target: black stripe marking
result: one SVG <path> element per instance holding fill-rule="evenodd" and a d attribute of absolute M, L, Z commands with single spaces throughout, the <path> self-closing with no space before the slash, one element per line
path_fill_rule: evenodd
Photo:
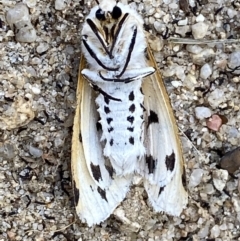
<path fill-rule="evenodd" d="M 111 68 L 104 65 L 96 55 L 90 47 L 85 39 L 82 38 L 82 41 L 85 47 L 93 59 L 102 67 L 107 70 L 112 71 L 116 71 L 120 68 Z M 86 35 L 82 37 L 87 37 Z"/>
<path fill-rule="evenodd" d="M 106 104 L 109 104 L 110 101 L 108 97 L 106 96 L 104 96 L 104 100 Z"/>
<path fill-rule="evenodd" d="M 134 118 L 133 116 L 128 116 L 127 118 L 127 122 L 128 121 L 132 124 L 133 124 Z"/>
<path fill-rule="evenodd" d="M 106 119 L 108 124 L 110 124 L 113 120 L 113 118 L 108 118 Z"/>
<path fill-rule="evenodd" d="M 160 187 L 158 195 L 159 197 L 160 195 L 164 190 L 165 188 L 165 186 L 161 187 Z"/>
<path fill-rule="evenodd" d="M 107 203 L 108 201 L 106 197 L 106 191 L 102 189 L 98 186 L 97 190 L 103 200 L 104 199 Z"/>
<path fill-rule="evenodd" d="M 148 117 L 148 123 L 147 127 L 149 127 L 150 124 L 154 123 L 158 123 L 159 121 L 158 117 L 156 113 L 154 111 L 150 110 L 150 115 Z"/>
<path fill-rule="evenodd" d="M 131 132 L 135 131 L 134 130 L 134 127 L 128 127 L 127 130 Z"/>
<path fill-rule="evenodd" d="M 129 83 L 137 79 L 138 76 L 137 75 L 133 77 L 125 78 L 124 79 L 122 78 L 123 79 L 118 78 L 118 75 L 117 78 L 107 78 L 102 75 L 101 71 L 97 72 L 99 73 L 99 75 L 102 79 L 103 80 L 111 82 L 121 83 L 119 82 L 124 83 Z"/>
<path fill-rule="evenodd" d="M 92 30 L 93 32 L 96 36 L 106 52 L 110 58 L 112 57 L 105 44 L 102 38 L 100 37 L 98 28 L 97 27 L 94 22 L 90 19 L 87 19 L 86 21 Z"/>
<path fill-rule="evenodd" d="M 156 164 L 157 160 L 154 160 L 153 156 L 151 155 L 147 156 L 146 157 L 146 162 L 148 167 L 149 173 L 150 174 L 152 174 L 154 171 L 156 167 Z"/>
<path fill-rule="evenodd" d="M 134 145 L 134 138 L 132 137 L 129 138 L 129 143 L 133 145 Z"/>
<path fill-rule="evenodd" d="M 129 107 L 129 111 L 133 113 L 135 110 L 135 104 L 133 104 Z"/>
<path fill-rule="evenodd" d="M 121 30 L 122 26 L 129 14 L 130 13 L 125 13 L 121 20 L 119 22 L 117 27 L 117 31 L 116 31 L 115 35 L 114 35 L 114 31 L 111 31 L 113 37 L 113 35 L 115 36 L 114 37 L 111 48 L 110 53 L 111 57 L 112 55 L 112 53 L 116 43 L 116 41 L 118 38 L 118 36 Z M 111 29 L 115 30 L 113 29 L 117 26 L 112 26 L 115 27 Z"/>
<path fill-rule="evenodd" d="M 90 165 L 92 174 L 95 180 L 99 182 L 100 178 L 102 180 L 101 172 L 100 167 L 99 165 L 94 165 L 92 162 Z"/>
<path fill-rule="evenodd" d="M 132 101 L 134 100 L 135 96 L 134 97 L 134 92 L 132 90 L 129 95 L 129 100 Z"/>
<path fill-rule="evenodd" d="M 120 74 L 115 77 L 119 77 L 118 78 L 122 76 L 126 69 L 131 58 L 131 55 L 135 44 L 137 33 L 137 28 L 135 25 L 133 28 L 133 33 L 131 41 L 129 48 L 128 54 L 126 60 L 125 64 Z"/>
<path fill-rule="evenodd" d="M 110 107 L 104 106 L 104 110 L 106 114 L 110 113 L 111 112 L 109 108 Z"/>
<path fill-rule="evenodd" d="M 112 179 L 113 179 L 113 176 L 114 170 L 112 166 L 105 165 L 105 167 L 109 174 Z"/>
<path fill-rule="evenodd" d="M 111 99 L 115 101 L 120 101 L 121 103 L 121 99 L 118 99 L 113 97 L 109 95 L 99 87 L 91 82 L 93 80 L 90 80 L 85 77 L 87 79 L 94 90 L 100 93 L 105 97 L 109 99 Z"/>
<path fill-rule="evenodd" d="M 165 163 L 167 168 L 167 170 L 173 171 L 173 170 L 175 166 L 175 154 L 173 151 L 172 154 L 168 156 L 168 154 L 165 159 Z"/>
<path fill-rule="evenodd" d="M 74 199 L 75 205 L 77 205 L 79 201 L 80 194 L 79 190 L 76 186 L 76 184 L 74 180 L 73 182 L 73 187 L 74 195 Z"/>

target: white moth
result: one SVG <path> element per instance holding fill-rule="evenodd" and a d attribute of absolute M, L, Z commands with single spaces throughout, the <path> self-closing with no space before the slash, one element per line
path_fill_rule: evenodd
<path fill-rule="evenodd" d="M 134 174 L 141 175 L 144 180 L 144 186 L 148 194 L 149 200 L 155 211 L 159 212 L 163 211 L 171 215 L 179 216 L 187 201 L 187 195 L 182 183 L 183 169 L 183 164 L 181 148 L 178 137 L 178 132 L 167 94 L 155 61 L 148 47 L 143 27 L 143 20 L 139 14 L 128 6 L 113 0 L 102 0 L 93 8 L 87 17 L 82 30 L 82 51 L 83 55 L 81 59 L 77 95 L 77 105 L 74 123 L 72 147 L 72 172 L 75 197 L 76 211 L 81 220 L 90 226 L 98 224 L 108 218 L 109 216 L 125 197 L 130 187 Z"/>

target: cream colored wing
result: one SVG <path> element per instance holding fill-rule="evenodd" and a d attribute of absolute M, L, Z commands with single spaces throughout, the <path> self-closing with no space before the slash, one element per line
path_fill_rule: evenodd
<path fill-rule="evenodd" d="M 182 152 L 181 146 L 178 135 L 178 130 L 168 96 L 159 71 L 154 58 L 149 48 L 148 49 L 149 66 L 155 67 L 156 71 L 155 73 L 144 80 L 142 87 L 144 95 L 144 106 L 146 110 L 145 119 L 144 144 L 146 149 L 146 158 L 141 163 L 140 168 L 145 178 L 144 185 L 149 197 L 149 199 L 153 207 L 157 211 L 164 211 L 169 214 L 174 215 L 179 215 L 187 203 L 187 194 L 183 186 L 184 172 Z"/>

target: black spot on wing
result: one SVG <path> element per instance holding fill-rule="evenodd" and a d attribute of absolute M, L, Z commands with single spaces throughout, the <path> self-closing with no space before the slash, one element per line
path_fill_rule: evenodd
<path fill-rule="evenodd" d="M 168 156 L 168 154 L 165 159 L 165 163 L 167 168 L 167 170 L 173 171 L 173 170 L 175 166 L 175 154 L 173 151 L 172 154 Z"/>
<path fill-rule="evenodd" d="M 99 121 L 96 123 L 96 127 L 97 131 L 98 131 L 102 130 L 102 126 L 100 122 Z"/>
<path fill-rule="evenodd" d="M 102 179 L 100 167 L 99 165 L 94 165 L 92 162 L 90 165 L 92 173 L 93 176 L 96 181 L 100 181 L 98 180 Z"/>
<path fill-rule="evenodd" d="M 163 187 L 160 187 L 158 196 L 160 196 L 160 194 L 164 191 L 165 187 L 166 186 L 161 186 Z"/>
<path fill-rule="evenodd" d="M 80 194 L 79 190 L 76 186 L 75 180 L 74 182 L 73 180 L 73 185 L 74 191 L 73 189 L 74 193 L 74 199 L 75 205 L 77 205 L 79 201 Z"/>
<path fill-rule="evenodd" d="M 111 122 L 112 120 L 113 122 L 113 118 L 107 118 L 107 123 L 110 124 Z"/>
<path fill-rule="evenodd" d="M 132 101 L 134 100 L 135 96 L 134 97 L 134 92 L 132 90 L 129 95 L 129 100 Z"/>
<path fill-rule="evenodd" d="M 104 100 L 106 104 L 109 104 L 110 101 L 108 97 L 106 96 L 104 96 Z"/>
<path fill-rule="evenodd" d="M 148 117 L 148 123 L 147 127 L 149 127 L 150 124 L 154 123 L 158 123 L 159 121 L 158 117 L 156 113 L 154 111 L 150 110 L 150 115 Z"/>
<path fill-rule="evenodd" d="M 158 161 L 154 160 L 154 158 L 150 155 L 148 156 L 146 156 L 146 162 L 148 166 L 149 174 L 152 174 L 154 171 L 156 167 L 156 162 Z"/>
<path fill-rule="evenodd" d="M 127 122 L 128 121 L 132 124 L 134 120 L 134 117 L 132 116 L 128 116 L 127 118 Z"/>
<path fill-rule="evenodd" d="M 110 146 L 112 146 L 114 141 L 113 140 L 112 138 L 110 141 Z"/>
<path fill-rule="evenodd" d="M 110 111 L 109 107 L 105 106 L 104 105 L 104 110 L 106 114 L 110 113 Z"/>
<path fill-rule="evenodd" d="M 113 131 L 114 129 L 115 128 L 111 127 L 107 129 L 109 130 L 108 131 L 109 133 Z"/>
<path fill-rule="evenodd" d="M 104 199 L 107 203 L 108 201 L 106 197 L 106 191 L 102 189 L 98 186 L 97 190 L 103 200 Z"/>
<path fill-rule="evenodd" d="M 113 167 L 108 165 L 105 165 L 105 167 L 109 174 L 112 179 L 113 179 L 113 175 L 114 171 Z"/>
<path fill-rule="evenodd" d="M 133 104 L 129 107 L 129 111 L 133 113 L 135 110 L 135 105 Z"/>
<path fill-rule="evenodd" d="M 128 127 L 127 130 L 131 132 L 135 131 L 134 130 L 134 127 Z"/>
<path fill-rule="evenodd" d="M 129 138 L 129 143 L 133 145 L 134 145 L 134 138 L 132 137 Z"/>

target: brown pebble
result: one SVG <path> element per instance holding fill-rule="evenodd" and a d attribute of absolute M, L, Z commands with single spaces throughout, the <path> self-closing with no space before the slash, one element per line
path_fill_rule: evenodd
<path fill-rule="evenodd" d="M 235 149 L 229 152 L 228 152 L 221 158 L 220 163 L 221 168 L 226 170 L 230 173 L 233 173 L 239 169 L 240 165 L 240 147 L 239 147 Z"/>

